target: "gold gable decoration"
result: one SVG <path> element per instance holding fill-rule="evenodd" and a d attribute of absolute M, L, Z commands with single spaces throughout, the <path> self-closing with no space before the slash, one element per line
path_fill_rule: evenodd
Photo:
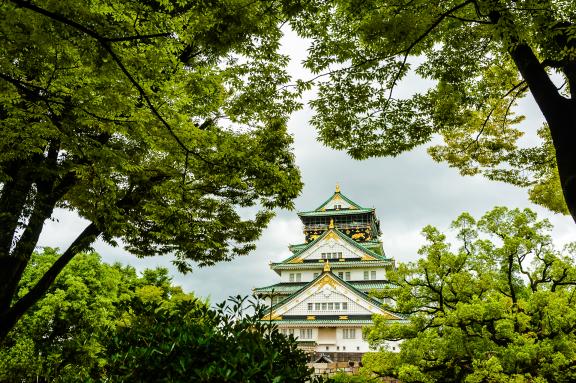
<path fill-rule="evenodd" d="M 363 256 L 362 254 L 361 260 L 364 261 L 371 261 L 376 260 L 376 258 L 372 256 L 364 254 Z"/>
<path fill-rule="evenodd" d="M 340 186 L 337 182 L 335 190 L 336 193 L 340 193 Z"/>
<path fill-rule="evenodd" d="M 338 235 L 333 231 L 332 231 L 328 233 L 325 238 L 327 240 L 331 239 L 338 240 L 340 239 Z"/>
<path fill-rule="evenodd" d="M 324 265 L 323 271 L 326 272 L 330 272 L 331 270 L 330 262 L 328 261 L 326 261 Z"/>
<path fill-rule="evenodd" d="M 336 288 L 337 284 L 335 280 L 327 274 L 317 282 L 316 285 L 320 288 L 325 287 L 323 286 L 328 285 L 334 288 Z"/>
<path fill-rule="evenodd" d="M 270 313 L 262 318 L 262 320 L 266 320 L 270 321 L 271 320 L 273 321 L 278 320 L 282 320 L 282 316 L 274 313 Z"/>

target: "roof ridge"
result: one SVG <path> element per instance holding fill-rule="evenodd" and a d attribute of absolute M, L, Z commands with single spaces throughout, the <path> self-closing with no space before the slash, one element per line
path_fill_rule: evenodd
<path fill-rule="evenodd" d="M 392 315 L 399 316 L 381 307 L 382 303 L 373 298 L 359 290 L 348 282 L 343 279 L 339 277 L 330 270 L 320 273 L 318 276 L 285 299 L 272 306 L 266 310 L 264 314 L 270 316 L 274 313 L 274 311 L 293 300 L 296 297 L 319 280 L 325 277 L 332 278 L 347 288 L 355 294 L 361 298 L 373 304 L 381 310 Z"/>
<path fill-rule="evenodd" d="M 361 245 L 361 243 L 355 241 L 350 238 L 343 232 L 336 228 L 332 228 L 327 230 L 318 237 L 310 242 L 303 248 L 298 252 L 278 263 L 287 263 L 294 259 L 307 250 L 314 244 L 321 240 L 329 234 L 332 231 L 336 232 L 337 235 L 342 238 L 350 244 L 365 252 L 369 255 L 374 257 L 379 260 L 385 261 L 390 259 L 373 251 Z"/>
<path fill-rule="evenodd" d="M 354 201 L 353 201 L 347 197 L 338 189 L 337 191 L 336 191 L 326 200 L 318 207 L 313 211 L 321 211 L 322 208 L 329 202 L 334 199 L 334 197 L 338 195 L 341 198 L 357 209 L 366 209 Z"/>

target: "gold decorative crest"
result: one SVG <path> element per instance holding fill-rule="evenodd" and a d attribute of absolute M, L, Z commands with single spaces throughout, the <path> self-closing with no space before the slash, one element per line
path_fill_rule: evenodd
<path fill-rule="evenodd" d="M 328 285 L 334 288 L 336 288 L 337 284 L 334 280 L 334 279 L 329 276 L 329 274 L 325 274 L 323 278 L 318 281 L 316 285 L 320 288 L 325 287 L 323 286 Z"/>
<path fill-rule="evenodd" d="M 326 235 L 325 239 L 328 240 L 330 239 L 339 240 L 339 239 L 338 235 L 334 232 L 332 232 L 334 231 L 330 232 Z"/>

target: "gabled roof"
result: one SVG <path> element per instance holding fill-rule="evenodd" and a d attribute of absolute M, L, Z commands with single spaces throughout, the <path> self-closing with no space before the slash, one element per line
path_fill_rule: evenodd
<path fill-rule="evenodd" d="M 255 288 L 252 291 L 257 294 L 268 294 L 272 293 L 280 295 L 290 295 L 302 289 L 308 282 L 283 282 L 263 287 Z M 364 280 L 360 281 L 347 281 L 350 285 L 359 290 L 366 293 L 372 290 L 377 290 L 394 287 L 392 284 L 385 280 Z M 335 264 L 331 263 L 333 269 Z"/>
<path fill-rule="evenodd" d="M 303 243 L 301 244 L 297 244 L 289 245 L 289 249 L 293 254 L 297 254 L 298 253 L 308 245 L 307 243 Z"/>
<path fill-rule="evenodd" d="M 376 307 L 381 312 L 388 315 L 393 319 L 404 319 L 401 317 L 391 313 L 381 308 L 381 302 L 369 296 L 363 292 L 357 289 L 348 282 L 340 278 L 331 271 L 329 262 L 325 262 L 324 271 L 310 282 L 306 284 L 300 289 L 292 295 L 268 309 L 266 317 L 262 318 L 264 320 L 275 320 L 282 319 L 280 315 L 275 315 L 276 312 L 282 307 L 291 302 L 310 288 L 311 288 L 318 284 L 334 283 L 343 287 L 365 302 Z"/>
<path fill-rule="evenodd" d="M 365 261 L 358 260 L 354 261 L 334 262 L 331 267 L 336 270 L 340 269 L 361 268 L 361 269 L 374 268 L 389 267 L 394 265 L 394 261 L 390 259 L 385 260 Z M 296 271 L 305 270 L 313 270 L 311 271 L 321 270 L 324 264 L 323 260 L 319 260 L 323 262 L 288 263 L 271 263 L 270 268 L 278 273 L 278 271 L 287 270 L 292 270 Z"/>
<path fill-rule="evenodd" d="M 302 247 L 298 246 L 298 251 L 291 256 L 280 262 L 281 263 L 293 263 L 301 254 L 333 233 L 343 240 L 376 260 L 389 261 L 389 259 L 382 255 L 363 246 L 359 243 L 353 240 L 339 230 L 335 228 L 330 228 L 322 234 L 317 238 Z"/>
<path fill-rule="evenodd" d="M 367 240 L 369 241 L 364 241 L 360 243 L 361 246 L 367 249 L 374 251 L 379 254 L 385 256 L 384 250 L 382 246 L 382 242 L 379 240 Z M 299 244 L 293 244 L 288 246 L 289 250 L 294 254 L 298 254 L 310 244 L 308 243 L 303 243 Z"/>
<path fill-rule="evenodd" d="M 345 201 L 350 205 L 352 206 L 352 209 L 364 209 L 363 207 L 348 198 L 343 194 L 339 191 L 341 190 L 337 184 L 336 189 L 336 190 L 331 197 L 330 196 L 327 200 L 314 210 L 315 211 L 321 211 L 326 210 L 325 207 L 327 205 L 333 200 L 337 200 L 341 199 Z"/>

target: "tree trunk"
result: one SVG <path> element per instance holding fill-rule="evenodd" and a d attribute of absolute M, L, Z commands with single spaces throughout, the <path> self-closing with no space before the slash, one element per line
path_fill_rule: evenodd
<path fill-rule="evenodd" d="M 530 90 L 545 118 L 548 124 L 556 153 L 556 159 L 564 198 L 571 215 L 576 223 L 576 151 L 573 147 L 576 143 L 576 107 L 573 100 L 562 97 L 542 65 L 536 57 L 530 47 L 525 44 L 517 44 L 510 52 L 513 59 L 521 74 L 528 85 Z"/>
<path fill-rule="evenodd" d="M 0 341 L 2 341 L 26 311 L 34 305 L 47 291 L 63 268 L 66 266 L 75 255 L 89 248 L 96 239 L 102 233 L 93 222 L 84 229 L 84 230 L 58 259 L 27 294 L 20 299 L 11 307 L 0 312 Z M 2 281 L 0 286 L 1 288 L 5 282 Z"/>

